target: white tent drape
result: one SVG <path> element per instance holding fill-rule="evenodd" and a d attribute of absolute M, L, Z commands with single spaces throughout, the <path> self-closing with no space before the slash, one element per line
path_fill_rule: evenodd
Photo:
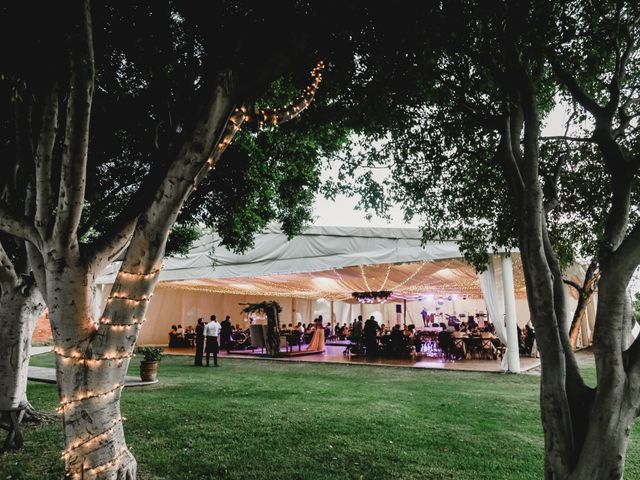
<path fill-rule="evenodd" d="M 505 345 L 507 344 L 507 335 L 506 331 L 504 305 L 499 298 L 497 281 L 493 261 L 490 261 L 487 269 L 483 272 L 478 274 L 478 278 L 487 309 L 495 327 L 496 333 L 501 342 Z"/>

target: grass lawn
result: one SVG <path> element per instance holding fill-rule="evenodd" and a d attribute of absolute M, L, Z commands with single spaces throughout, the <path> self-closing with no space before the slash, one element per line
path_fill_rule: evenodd
<path fill-rule="evenodd" d="M 532 376 L 433 371 L 417 369 L 223 359 L 221 368 L 194 368 L 190 357 L 164 357 L 160 365 L 161 382 L 158 386 L 124 389 L 122 406 L 128 443 L 139 463 L 140 480 L 163 479 L 364 479 L 542 479 L 543 445 L 538 406 L 538 377 Z M 0 479 L 60 479 L 64 467 L 59 455 L 63 448 L 60 424 L 26 428 L 24 450 L 0 457 Z M 36 408 L 51 412 L 57 407 L 56 386 L 29 382 L 29 397 Z M 632 442 L 628 454 L 626 478 L 640 478 L 639 442 Z M 52 366 L 51 354 L 33 357 L 33 365 Z M 138 359 L 133 360 L 129 374 L 137 375 Z"/>

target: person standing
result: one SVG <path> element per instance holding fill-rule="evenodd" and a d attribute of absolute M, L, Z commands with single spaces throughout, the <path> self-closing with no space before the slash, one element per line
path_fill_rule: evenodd
<path fill-rule="evenodd" d="M 364 339 L 366 351 L 366 356 L 376 356 L 378 348 L 377 342 L 378 324 L 373 315 L 365 322 L 363 331 L 364 335 Z"/>
<path fill-rule="evenodd" d="M 203 366 L 202 360 L 203 356 L 204 342 L 204 330 L 205 326 L 202 318 L 198 318 L 197 323 L 195 330 L 195 346 L 196 350 L 195 355 L 195 366 Z"/>
<path fill-rule="evenodd" d="M 230 349 L 231 344 L 232 326 L 230 320 L 230 316 L 227 315 L 221 323 L 220 340 L 220 348 L 226 350 L 228 354 Z"/>
<path fill-rule="evenodd" d="M 210 354 L 213 354 L 214 362 L 214 367 L 218 367 L 218 358 L 219 346 L 218 339 L 220 334 L 221 326 L 217 321 L 215 315 L 211 315 L 210 319 L 211 321 L 204 327 L 204 333 L 206 340 L 205 348 L 206 358 L 206 365 L 208 368 L 210 361 Z"/>
<path fill-rule="evenodd" d="M 312 352 L 312 351 L 323 352 L 325 348 L 325 331 L 322 325 L 322 317 L 320 316 L 316 321 L 315 330 L 312 338 L 307 348 L 307 351 Z"/>
<path fill-rule="evenodd" d="M 353 325 L 353 328 L 351 334 L 351 341 L 359 345 L 362 341 L 363 328 L 363 324 L 362 315 L 359 315 Z"/>

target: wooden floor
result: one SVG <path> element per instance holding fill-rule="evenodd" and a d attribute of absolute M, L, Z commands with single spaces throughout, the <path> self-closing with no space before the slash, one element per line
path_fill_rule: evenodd
<path fill-rule="evenodd" d="M 420 354 L 415 360 L 377 357 L 373 358 L 356 356 L 347 356 L 343 354 L 345 346 L 327 345 L 324 352 L 316 353 L 308 352 L 304 355 L 285 356 L 269 360 L 281 361 L 327 363 L 359 364 L 383 366 L 466 371 L 489 372 L 502 373 L 501 361 L 497 360 L 446 360 L 435 352 L 431 354 Z M 255 353 L 245 352 L 240 353 L 236 352 L 227 353 L 220 351 L 219 358 L 244 358 L 263 359 L 267 358 L 257 349 Z M 541 364 L 538 358 L 520 357 L 521 369 L 524 372 L 537 368 Z M 165 348 L 163 353 L 171 355 L 194 355 L 194 348 Z"/>

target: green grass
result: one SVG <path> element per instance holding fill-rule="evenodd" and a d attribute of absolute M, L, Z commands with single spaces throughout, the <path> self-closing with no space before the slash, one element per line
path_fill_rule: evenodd
<path fill-rule="evenodd" d="M 221 368 L 194 368 L 190 357 L 164 357 L 160 365 L 161 382 L 158 386 L 126 389 L 121 400 L 128 443 L 139 463 L 140 480 L 163 479 L 475 479 L 542 479 L 543 446 L 538 404 L 538 378 L 534 376 L 447 372 L 397 368 L 223 359 Z M 26 429 L 24 450 L 0 457 L 0 479 L 38 479 L 61 478 L 63 467 L 59 456 L 62 449 L 61 427 L 58 423 Z M 55 386 L 30 382 L 29 398 L 38 409 L 52 412 L 57 404 Z M 640 449 L 633 441 L 628 454 L 626 478 L 640 478 Z M 32 358 L 33 365 L 52 366 L 51 354 Z M 138 360 L 130 366 L 130 374 L 137 375 Z"/>

